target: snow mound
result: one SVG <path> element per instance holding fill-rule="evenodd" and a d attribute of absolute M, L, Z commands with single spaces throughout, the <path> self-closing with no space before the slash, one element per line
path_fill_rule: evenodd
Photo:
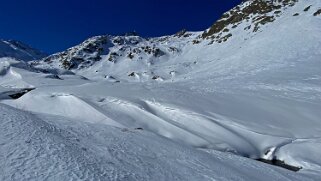
<path fill-rule="evenodd" d="M 9 104 L 24 110 L 27 110 L 40 113 L 63 116 L 68 118 L 77 120 L 82 121 L 96 123 L 102 123 L 119 127 L 123 126 L 112 120 L 102 113 L 81 99 L 70 94 L 60 93 L 54 93 L 50 95 L 46 94 L 38 94 L 34 95 L 32 92 L 15 101 L 3 101 Z"/>
<path fill-rule="evenodd" d="M 30 69 L 25 63 L 11 58 L 0 58 L 0 85 L 4 87 L 19 88 L 28 88 L 33 87 L 32 85 L 23 80 L 21 73 L 20 74 L 17 70 L 20 68 L 26 69 L 26 70 Z"/>

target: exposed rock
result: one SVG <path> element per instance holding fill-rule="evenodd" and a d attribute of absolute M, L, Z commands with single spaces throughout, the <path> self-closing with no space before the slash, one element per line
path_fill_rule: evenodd
<path fill-rule="evenodd" d="M 128 74 L 128 76 L 132 77 L 136 75 L 136 73 L 134 72 L 130 72 L 132 73 Z"/>
<path fill-rule="evenodd" d="M 7 95 L 11 98 L 14 99 L 18 99 L 27 93 L 35 89 L 36 88 L 24 88 L 26 89 L 22 89 L 14 93 Z"/>
<path fill-rule="evenodd" d="M 299 167 L 287 164 L 283 161 L 276 159 L 268 160 L 260 158 L 261 159 L 255 159 L 258 161 L 268 164 L 280 167 L 296 172 L 302 169 L 302 167 Z"/>
<path fill-rule="evenodd" d="M 229 27 L 235 28 L 244 21 L 252 21 L 254 24 L 253 32 L 257 32 L 260 28 L 262 26 L 266 24 L 274 21 L 278 15 L 282 12 L 280 8 L 288 6 L 293 6 L 298 0 L 280 0 L 276 1 L 270 0 L 272 1 L 262 0 L 246 0 L 242 4 L 223 14 L 222 17 L 207 30 L 203 32 L 202 37 L 204 39 L 212 39 L 212 42 L 217 42 L 219 43 L 223 41 L 227 41 L 225 32 L 226 33 L 229 32 Z M 249 30 L 251 28 L 245 28 L 245 30 Z M 273 12 L 274 16 L 271 14 Z M 230 35 L 227 37 L 231 37 Z"/>
<path fill-rule="evenodd" d="M 310 9 L 312 5 L 309 6 L 304 9 L 305 12 L 309 11 L 309 9 Z"/>
<path fill-rule="evenodd" d="M 81 44 L 77 46 L 70 48 L 67 50 L 63 52 L 52 55 L 43 59 L 42 61 L 47 63 L 49 64 L 58 59 L 61 63 L 61 67 L 68 70 L 72 69 L 76 69 L 76 68 L 89 66 L 93 64 L 97 61 L 101 61 L 101 54 L 105 53 L 108 51 L 106 47 L 109 41 L 107 36 L 99 36 L 88 39 Z"/>
<path fill-rule="evenodd" d="M 321 8 L 312 15 L 317 16 L 321 14 Z"/>
<path fill-rule="evenodd" d="M 178 32 L 173 36 L 178 37 L 179 37 L 179 38 L 183 36 L 187 31 L 188 30 L 184 29 Z"/>

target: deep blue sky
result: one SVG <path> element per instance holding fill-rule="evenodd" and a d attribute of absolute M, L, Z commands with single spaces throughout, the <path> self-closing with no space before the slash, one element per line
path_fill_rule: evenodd
<path fill-rule="evenodd" d="M 230 9 L 241 2 L 241 0 L 85 0 L 4 0 L 1 2 L 0 15 L 0 39 L 13 39 L 22 41 L 32 46 L 48 53 L 52 53 L 63 50 L 79 43 L 87 38 L 95 35 L 110 34 L 120 34 L 136 30 L 142 36 L 146 37 L 172 34 L 184 28 L 188 30 L 195 31 L 203 30 L 207 28 L 226 11 Z"/>

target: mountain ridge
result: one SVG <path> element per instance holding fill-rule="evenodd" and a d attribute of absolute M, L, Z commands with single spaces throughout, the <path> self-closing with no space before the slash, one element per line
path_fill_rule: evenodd
<path fill-rule="evenodd" d="M 10 57 L 15 58 L 26 61 L 38 60 L 47 56 L 47 54 L 28 45 L 19 41 L 15 40 L 2 40 L 1 38 L 0 43 L 0 57 Z"/>
<path fill-rule="evenodd" d="M 246 1 L 229 11 L 223 14 L 222 18 L 215 23 L 208 30 L 197 32 L 190 32 L 183 30 L 173 35 L 151 38 L 145 38 L 138 36 L 115 36 L 107 35 L 92 37 L 80 44 L 60 53 L 55 54 L 36 62 L 31 63 L 36 67 L 42 69 L 65 69 L 82 74 L 86 77 L 90 78 L 99 79 L 106 77 L 119 77 L 128 81 L 163 80 L 172 80 L 173 77 L 181 74 L 182 76 L 187 73 L 189 68 L 200 66 L 199 62 L 213 61 L 201 55 L 205 50 L 209 58 L 224 59 L 230 55 L 223 47 L 232 47 L 236 50 L 239 45 L 239 53 L 242 49 L 242 44 L 250 44 L 255 37 L 261 37 L 267 31 L 278 33 L 276 28 L 283 26 L 280 22 L 291 25 L 298 30 L 289 30 L 290 32 L 306 31 L 303 28 L 293 24 L 297 21 L 314 22 L 305 26 L 317 27 L 318 16 L 313 16 L 320 8 L 316 1 L 280 0 L 276 1 L 254 0 L 250 1 Z M 156 67 L 164 66 L 168 67 L 166 73 L 157 73 Z M 187 68 L 184 72 L 180 72 L 177 68 L 169 68 L 177 64 Z M 297 12 L 301 15 L 296 16 Z M 216 52 L 223 52 L 219 54 Z"/>

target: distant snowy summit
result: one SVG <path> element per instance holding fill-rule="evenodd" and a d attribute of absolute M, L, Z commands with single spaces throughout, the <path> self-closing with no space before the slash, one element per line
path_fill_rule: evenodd
<path fill-rule="evenodd" d="M 47 56 L 48 55 L 23 43 L 19 41 L 11 40 L 0 40 L 0 58 L 3 57 L 10 57 L 18 59 L 25 61 L 38 60 L 43 58 Z"/>

